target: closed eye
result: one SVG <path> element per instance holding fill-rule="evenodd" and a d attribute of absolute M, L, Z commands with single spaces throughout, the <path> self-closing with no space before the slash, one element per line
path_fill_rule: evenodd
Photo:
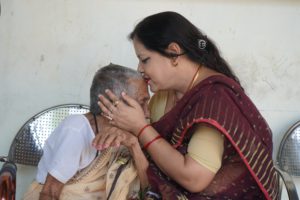
<path fill-rule="evenodd" d="M 151 58 L 149 57 L 146 58 L 141 60 L 141 61 L 143 64 L 147 63 L 147 61 Z"/>

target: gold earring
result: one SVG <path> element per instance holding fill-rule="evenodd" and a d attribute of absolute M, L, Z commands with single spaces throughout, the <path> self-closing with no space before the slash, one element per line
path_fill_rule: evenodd
<path fill-rule="evenodd" d="M 178 64 L 177 59 L 176 58 L 178 57 L 173 57 L 172 60 L 172 64 L 175 68 Z"/>

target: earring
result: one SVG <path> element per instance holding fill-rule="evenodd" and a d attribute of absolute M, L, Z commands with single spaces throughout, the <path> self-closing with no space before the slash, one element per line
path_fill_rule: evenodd
<path fill-rule="evenodd" d="M 172 65 L 175 67 L 178 65 L 177 58 L 178 57 L 173 57 L 172 60 Z"/>

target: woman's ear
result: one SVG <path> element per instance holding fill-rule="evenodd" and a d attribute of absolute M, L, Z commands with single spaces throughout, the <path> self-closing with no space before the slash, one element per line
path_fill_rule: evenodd
<path fill-rule="evenodd" d="M 177 43 L 173 42 L 169 44 L 167 50 L 166 50 L 170 56 L 172 65 L 175 66 L 179 65 L 178 64 L 178 56 L 182 55 L 182 51 L 180 47 Z"/>
<path fill-rule="evenodd" d="M 179 56 L 182 52 L 181 48 L 180 47 L 177 43 L 173 42 L 172 42 L 168 45 L 167 52 L 173 57 L 178 57 L 178 54 Z"/>

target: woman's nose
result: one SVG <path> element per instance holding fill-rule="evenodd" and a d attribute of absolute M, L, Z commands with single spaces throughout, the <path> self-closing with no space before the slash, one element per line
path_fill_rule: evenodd
<path fill-rule="evenodd" d="M 140 62 L 138 65 L 137 71 L 141 73 L 144 73 L 143 67 L 142 69 Z"/>

